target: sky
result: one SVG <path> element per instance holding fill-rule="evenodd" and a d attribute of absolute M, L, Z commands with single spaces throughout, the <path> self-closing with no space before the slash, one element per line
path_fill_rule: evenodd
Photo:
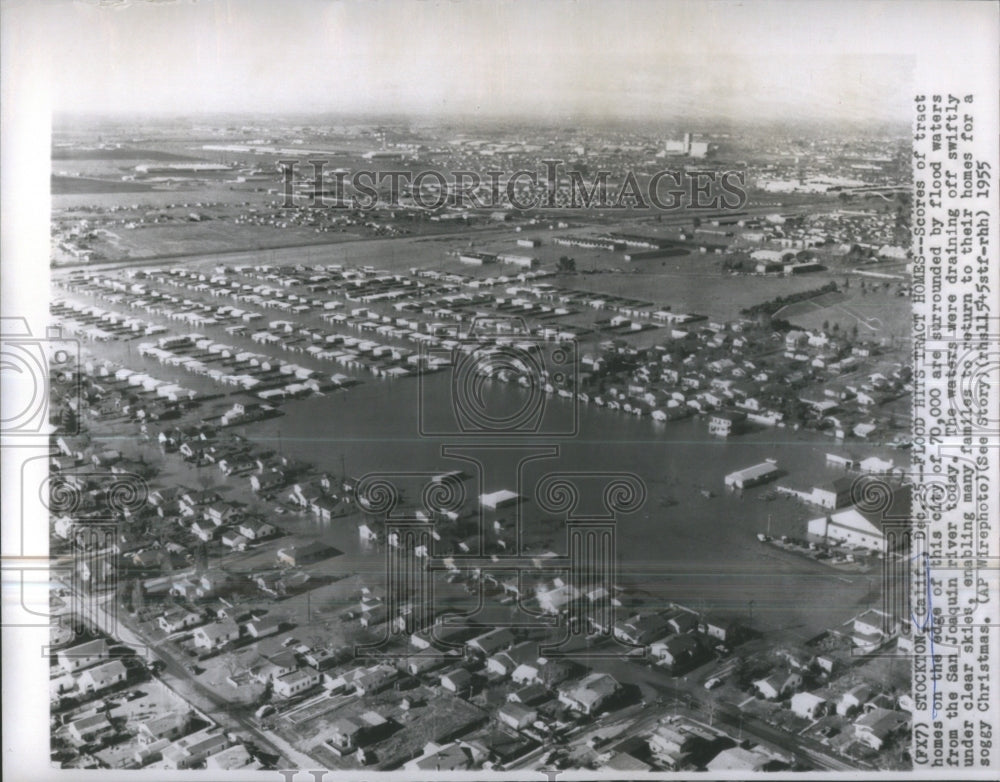
<path fill-rule="evenodd" d="M 403 113 L 417 116 L 556 117 L 651 119 L 676 116 L 765 121 L 792 120 L 908 121 L 912 110 L 913 51 L 942 21 L 942 8 L 934 3 L 872 2 L 656 2 L 640 0 L 527 2 L 404 0 L 212 0 L 62 1 L 34 4 L 5 2 L 4 45 L 33 46 L 31 62 L 46 72 L 53 109 L 60 112 L 197 113 L 246 112 Z M 962 16 L 961 4 L 947 16 Z"/>

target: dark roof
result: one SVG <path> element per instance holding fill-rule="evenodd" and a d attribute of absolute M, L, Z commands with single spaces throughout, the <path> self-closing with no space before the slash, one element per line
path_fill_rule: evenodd
<path fill-rule="evenodd" d="M 886 527 L 897 527 L 910 522 L 912 518 L 912 485 L 905 485 L 898 488 L 886 497 L 886 493 L 880 492 L 871 496 L 872 502 L 863 502 L 855 506 L 858 512 L 879 529 Z M 870 499 L 863 496 L 856 499 Z M 878 484 L 879 488 L 883 488 L 884 484 Z"/>

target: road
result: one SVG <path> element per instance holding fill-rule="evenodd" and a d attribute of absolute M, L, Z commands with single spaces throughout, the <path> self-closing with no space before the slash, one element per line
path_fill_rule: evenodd
<path fill-rule="evenodd" d="M 170 648 L 161 641 L 152 643 L 140 636 L 135 630 L 113 616 L 105 606 L 116 597 L 112 595 L 101 600 L 96 611 L 88 613 L 86 619 L 97 625 L 99 630 L 114 640 L 137 649 L 144 649 L 147 662 L 153 657 L 161 661 L 165 667 L 159 677 L 165 684 L 194 706 L 214 719 L 225 729 L 250 736 L 252 741 L 265 752 L 282 757 L 286 762 L 301 768 L 316 767 L 316 762 L 293 747 L 280 737 L 268 732 L 261 731 L 250 718 L 234 713 L 230 702 L 192 676 L 187 669 L 187 661 L 175 656 Z M 72 583 L 60 582 L 67 589 L 72 591 Z"/>
<path fill-rule="evenodd" d="M 859 762 L 849 763 L 838 756 L 830 753 L 823 745 L 807 737 L 790 734 L 740 710 L 734 704 L 718 701 L 700 685 L 701 676 L 674 677 L 661 668 L 627 663 L 627 667 L 613 673 L 621 681 L 639 685 L 644 684 L 672 701 L 684 700 L 692 711 L 706 716 L 714 708 L 712 714 L 714 721 L 735 729 L 729 733 L 741 732 L 743 737 L 774 745 L 785 751 L 807 767 L 831 770 L 856 770 L 870 767 Z"/>

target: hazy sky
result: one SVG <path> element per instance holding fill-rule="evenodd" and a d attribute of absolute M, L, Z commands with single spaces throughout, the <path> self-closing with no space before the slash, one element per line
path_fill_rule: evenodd
<path fill-rule="evenodd" d="M 920 13 L 921 3 L 773 2 L 477 2 L 310 0 L 215 0 L 117 3 L 95 2 L 8 3 L 3 45 L 32 45 L 50 73 L 51 97 L 55 110 L 200 112 L 205 111 L 274 111 L 373 112 L 618 117 L 718 116 L 739 120 L 810 119 L 909 120 L 913 90 L 911 52 L 934 28 L 940 13 Z"/>

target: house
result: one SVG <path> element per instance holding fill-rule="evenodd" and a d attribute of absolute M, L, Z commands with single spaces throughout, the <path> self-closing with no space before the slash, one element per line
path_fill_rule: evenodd
<path fill-rule="evenodd" d="M 911 509 L 912 486 L 906 485 L 893 490 L 881 507 L 862 507 L 856 505 L 834 513 L 812 519 L 807 524 L 808 534 L 830 543 L 863 547 L 870 550 L 883 551 L 888 542 L 893 543 L 887 537 L 887 528 L 905 526 L 910 519 Z M 902 535 L 895 534 L 894 538 L 901 541 Z"/>
<path fill-rule="evenodd" d="M 263 769 L 260 761 L 254 760 L 245 746 L 240 743 L 206 757 L 204 761 L 206 770 L 245 770 L 249 771 Z"/>
<path fill-rule="evenodd" d="M 778 672 L 753 683 L 759 695 L 768 700 L 777 700 L 785 697 L 795 692 L 802 684 L 802 676 L 793 672 Z"/>
<path fill-rule="evenodd" d="M 740 411 L 730 410 L 723 410 L 712 413 L 709 417 L 708 426 L 708 430 L 710 434 L 721 437 L 727 437 L 733 434 L 739 433 L 745 424 L 747 418 L 747 414 Z"/>
<path fill-rule="evenodd" d="M 496 713 L 498 721 L 516 730 L 521 730 L 533 724 L 537 719 L 537 711 L 521 704 L 508 701 L 498 708 Z"/>
<path fill-rule="evenodd" d="M 340 553 L 334 548 L 317 540 L 302 545 L 298 545 L 278 550 L 277 555 L 278 563 L 293 566 L 301 566 L 314 563 L 334 556 Z"/>
<path fill-rule="evenodd" d="M 181 608 L 175 608 L 158 617 L 158 625 L 165 633 L 172 634 L 195 626 L 203 621 L 203 617 L 198 613 Z"/>
<path fill-rule="evenodd" d="M 253 619 L 245 624 L 246 633 L 254 638 L 261 638 L 279 633 L 280 625 L 285 621 L 285 617 L 273 614 L 268 614 L 262 617 Z"/>
<path fill-rule="evenodd" d="M 317 670 L 309 666 L 305 666 L 273 680 L 274 695 L 281 698 L 289 698 L 306 691 L 320 684 L 322 677 Z"/>
<path fill-rule="evenodd" d="M 551 589 L 541 590 L 537 591 L 537 599 L 540 607 L 545 613 L 557 615 L 568 609 L 568 607 L 580 594 L 579 590 L 571 584 L 564 584 Z"/>
<path fill-rule="evenodd" d="M 262 682 L 272 681 L 280 677 L 297 670 L 299 665 L 295 652 L 285 649 L 275 654 L 268 656 L 266 662 L 252 669 L 253 677 Z"/>
<path fill-rule="evenodd" d="M 540 683 L 549 688 L 553 688 L 566 681 L 579 675 L 580 670 L 578 665 L 566 658 L 545 658 L 545 663 L 541 663 L 538 669 L 538 679 Z"/>
<path fill-rule="evenodd" d="M 530 663 L 523 663 L 517 666 L 510 674 L 511 680 L 516 684 L 531 684 L 539 681 L 540 671 L 540 666 L 537 661 L 534 664 Z"/>
<path fill-rule="evenodd" d="M 537 662 L 539 655 L 537 641 L 526 641 L 506 651 L 498 653 L 487 660 L 487 670 L 491 673 L 501 676 L 510 676 L 520 665 Z"/>
<path fill-rule="evenodd" d="M 123 663 L 119 660 L 112 660 L 95 667 L 84 670 L 78 679 L 78 686 L 83 692 L 96 693 L 125 682 L 127 675 L 127 671 Z"/>
<path fill-rule="evenodd" d="M 635 646 L 643 646 L 648 644 L 652 641 L 665 635 L 669 631 L 668 622 L 664 617 L 653 614 L 642 616 L 636 616 L 615 623 L 613 630 L 614 636 L 625 643 Z"/>
<path fill-rule="evenodd" d="M 826 712 L 827 704 L 827 700 L 821 696 L 808 692 L 798 692 L 793 695 L 790 702 L 790 708 L 797 715 L 804 718 L 812 720 L 818 719 Z"/>
<path fill-rule="evenodd" d="M 506 697 L 508 701 L 522 704 L 526 706 L 536 706 L 549 700 L 551 696 L 549 692 L 542 684 L 535 682 L 513 692 Z"/>
<path fill-rule="evenodd" d="M 185 769 L 190 768 L 205 760 L 209 756 L 227 748 L 230 744 L 224 732 L 216 732 L 218 728 L 209 728 L 183 737 L 164 747 L 161 753 L 162 757 L 163 767 L 167 769 Z"/>
<path fill-rule="evenodd" d="M 699 742 L 699 735 L 690 731 L 683 725 L 664 723 L 658 723 L 647 739 L 648 748 L 659 763 L 669 770 L 679 770 L 687 763 L 692 753 L 696 749 Z"/>
<path fill-rule="evenodd" d="M 240 552 L 245 551 L 249 542 L 247 538 L 235 531 L 231 530 L 222 533 L 221 541 L 223 545 L 235 551 Z"/>
<path fill-rule="evenodd" d="M 885 708 L 875 708 L 857 719 L 854 724 L 854 734 L 857 740 L 876 751 L 881 750 L 886 742 L 898 734 L 905 732 L 908 728 L 911 720 L 910 715 L 904 712 Z"/>
<path fill-rule="evenodd" d="M 358 721 L 346 718 L 337 718 L 330 727 L 332 732 L 325 744 L 338 756 L 344 756 L 356 751 L 359 746 L 359 739 L 365 727 Z"/>
<path fill-rule="evenodd" d="M 654 770 L 652 766 L 625 752 L 613 752 L 610 758 L 603 763 L 602 767 L 611 771 L 624 772 L 648 772 Z"/>
<path fill-rule="evenodd" d="M 109 654 L 109 647 L 105 639 L 101 638 L 61 650 L 57 654 L 57 660 L 62 670 L 69 673 L 86 668 L 108 658 Z"/>
<path fill-rule="evenodd" d="M 713 772 L 736 771 L 747 771 L 758 772 L 780 768 L 783 764 L 758 748 L 748 749 L 737 746 L 722 751 L 705 766 L 707 770 Z"/>
<path fill-rule="evenodd" d="M 666 624 L 670 631 L 677 634 L 691 633 L 698 629 L 699 621 L 698 615 L 688 610 L 681 610 L 672 615 L 667 621 Z"/>
<path fill-rule="evenodd" d="M 239 533 L 250 541 L 256 541 L 267 538 L 275 534 L 276 528 L 272 525 L 260 519 L 248 519 L 239 523 L 237 528 Z"/>
<path fill-rule="evenodd" d="M 850 716 L 860 711 L 867 702 L 872 699 L 874 692 L 873 688 L 869 685 L 865 684 L 857 684 L 843 694 L 837 704 L 836 711 L 838 715 L 845 716 Z"/>
<path fill-rule="evenodd" d="M 221 501 L 217 501 L 212 503 L 203 509 L 205 519 L 211 522 L 216 526 L 220 526 L 231 521 L 239 512 L 238 508 L 227 502 Z"/>
<path fill-rule="evenodd" d="M 458 694 L 463 694 L 471 691 L 472 681 L 472 677 L 470 673 L 463 668 L 459 668 L 441 675 L 440 679 L 440 683 L 443 688 L 451 692 Z"/>
<path fill-rule="evenodd" d="M 404 764 L 403 768 L 408 771 L 458 771 L 473 768 L 473 760 L 471 750 L 453 742 L 442 746 L 434 742 L 429 742 L 425 747 L 422 755 Z"/>
<path fill-rule="evenodd" d="M 239 626 L 232 619 L 223 619 L 197 628 L 193 634 L 193 640 L 196 647 L 207 650 L 215 650 L 239 639 Z"/>
<path fill-rule="evenodd" d="M 886 631 L 890 624 L 890 616 L 882 611 L 873 608 L 865 611 L 854 618 L 852 624 L 853 633 L 865 636 L 882 636 Z"/>
<path fill-rule="evenodd" d="M 592 673 L 577 682 L 561 686 L 558 691 L 559 701 L 570 708 L 590 716 L 594 715 L 610 700 L 619 692 L 619 684 L 611 675 L 603 673 Z"/>
<path fill-rule="evenodd" d="M 321 671 L 331 667 L 344 660 L 344 650 L 338 650 L 328 646 L 311 649 L 303 655 L 305 662 L 311 666 Z"/>
<path fill-rule="evenodd" d="M 205 520 L 197 520 L 192 523 L 191 530 L 201 541 L 208 542 L 213 541 L 218 533 L 218 528 L 212 522 Z"/>
<path fill-rule="evenodd" d="M 399 671 L 390 665 L 380 664 L 363 670 L 352 682 L 356 692 L 361 695 L 375 694 L 389 688 L 399 677 Z"/>
<path fill-rule="evenodd" d="M 510 630 L 506 628 L 497 628 L 474 638 L 466 642 L 466 647 L 471 651 L 476 652 L 484 656 L 488 656 L 507 648 L 514 642 L 514 637 Z"/>
<path fill-rule="evenodd" d="M 710 637 L 729 644 L 738 643 L 745 633 L 745 629 L 737 622 L 732 620 L 716 620 L 706 619 L 701 624 L 699 628 L 701 632 Z"/>
<path fill-rule="evenodd" d="M 672 634 L 650 645 L 650 653 L 654 659 L 658 660 L 660 665 L 667 667 L 672 672 L 679 672 L 688 667 L 702 656 L 702 650 L 696 639 L 691 634 Z"/>
<path fill-rule="evenodd" d="M 97 714 L 92 714 L 75 720 L 69 723 L 66 730 L 77 744 L 91 743 L 114 729 L 106 713 L 102 712 Z"/>
<path fill-rule="evenodd" d="M 176 711 L 168 711 L 167 713 L 152 717 L 142 721 L 139 725 L 138 738 L 141 743 L 148 745 L 161 740 L 174 741 L 187 733 L 190 725 L 190 714 Z"/>

